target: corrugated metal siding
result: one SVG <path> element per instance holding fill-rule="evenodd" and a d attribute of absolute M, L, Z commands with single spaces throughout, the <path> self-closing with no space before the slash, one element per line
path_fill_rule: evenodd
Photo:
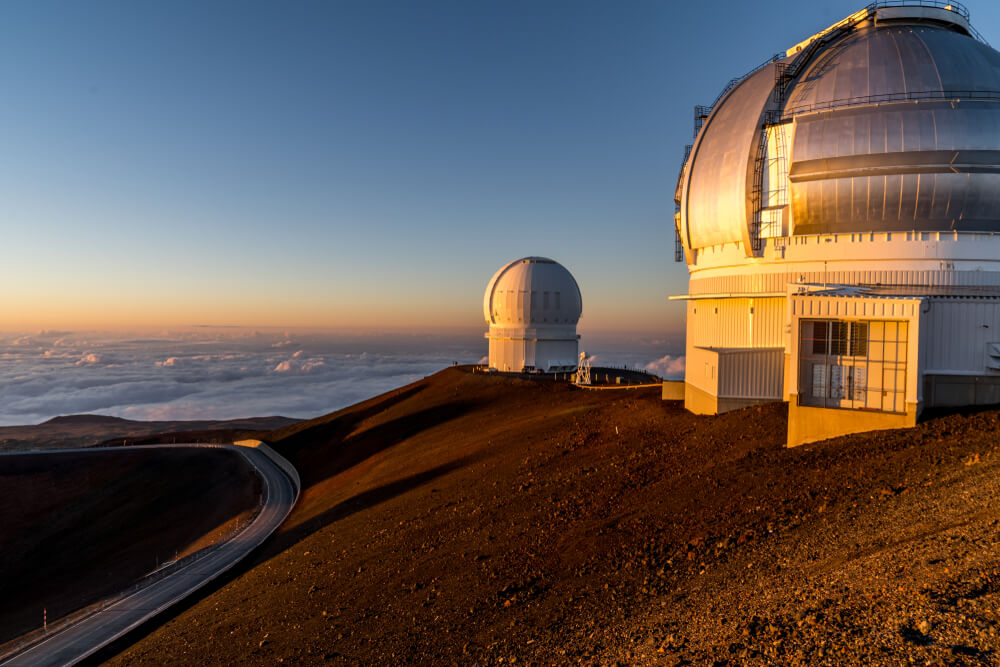
<path fill-rule="evenodd" d="M 715 339 L 712 344 L 713 347 L 745 347 L 749 345 L 750 333 L 750 299 L 729 299 L 717 301 L 719 314 L 715 332 Z"/>
<path fill-rule="evenodd" d="M 784 347 L 774 349 L 744 350 L 719 350 L 719 397 L 728 398 L 782 399 L 784 366 Z"/>
<path fill-rule="evenodd" d="M 785 309 L 785 298 L 735 298 L 731 299 L 708 299 L 695 301 L 689 314 L 688 334 L 691 345 L 702 347 L 724 348 L 775 347 L 783 345 Z"/>
<path fill-rule="evenodd" d="M 722 300 L 712 300 L 700 300 L 692 304 L 692 310 L 689 314 L 688 327 L 688 344 L 704 347 L 717 347 L 718 317 L 717 313 Z"/>
<path fill-rule="evenodd" d="M 924 373 L 949 374 L 981 373 L 993 375 L 997 372 L 987 370 L 988 349 L 989 343 L 1000 343 L 1000 302 L 955 299 L 951 300 L 932 300 L 924 321 L 921 337 L 925 345 Z"/>
<path fill-rule="evenodd" d="M 920 299 L 916 297 L 908 298 L 887 298 L 856 296 L 823 296 L 797 295 L 791 299 L 791 315 L 810 318 L 855 319 L 885 319 L 916 318 Z"/>
<path fill-rule="evenodd" d="M 1000 272 L 981 271 L 928 270 L 898 271 L 889 270 L 885 271 L 831 271 L 793 272 L 781 271 L 765 274 L 722 276 L 706 278 L 690 278 L 689 293 L 693 295 L 785 291 L 788 284 L 803 282 L 807 283 L 854 284 L 913 285 L 962 285 L 977 286 L 1000 285 Z"/>
<path fill-rule="evenodd" d="M 781 347 L 784 343 L 783 333 L 785 328 L 786 306 L 786 298 L 760 298 L 751 300 L 753 312 L 750 317 L 752 321 L 750 347 Z"/>
<path fill-rule="evenodd" d="M 781 400 L 783 390 L 784 360 L 783 337 L 786 311 L 784 298 L 737 298 L 733 299 L 712 299 L 689 302 L 686 381 L 710 395 L 729 398 L 753 398 Z"/>

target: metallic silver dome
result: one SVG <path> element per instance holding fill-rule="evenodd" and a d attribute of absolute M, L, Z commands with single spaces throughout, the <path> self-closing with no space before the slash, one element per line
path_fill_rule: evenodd
<path fill-rule="evenodd" d="M 781 161 L 786 223 L 779 236 L 840 232 L 931 231 L 1000 231 L 1000 54 L 975 37 L 961 6 L 914 1 L 871 6 L 777 57 L 733 87 L 708 114 L 679 180 L 677 197 L 679 207 L 678 230 L 687 249 L 742 241 L 750 253 L 759 246 L 762 209 L 767 208 L 767 160 Z M 787 146 L 768 146 L 768 127 L 783 127 Z"/>
<path fill-rule="evenodd" d="M 791 90 L 783 113 L 796 116 L 796 132 L 789 173 L 795 233 L 913 230 L 1000 230 L 1000 99 L 975 99 L 1000 90 L 1000 53 L 966 35 L 940 25 L 893 25 L 864 27 L 825 51 L 804 73 Z"/>

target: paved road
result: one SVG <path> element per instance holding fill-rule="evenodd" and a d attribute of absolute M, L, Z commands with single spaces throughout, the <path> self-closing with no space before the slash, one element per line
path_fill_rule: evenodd
<path fill-rule="evenodd" d="M 53 633 L 36 644 L 0 664 L 4 667 L 25 665 L 36 666 L 71 665 L 87 657 L 200 588 L 239 562 L 273 533 L 289 514 L 297 498 L 297 490 L 291 479 L 262 450 L 229 445 L 224 447 L 237 451 L 247 459 L 263 480 L 263 508 L 252 523 L 231 539 L 217 546 L 206 556 L 188 564 L 179 564 L 176 571 L 68 627 Z M 93 448 L 82 451 L 121 451 L 120 448 Z M 171 447 L 219 446 L 185 444 Z M 55 450 L 50 453 L 55 456 L 68 450 Z"/>

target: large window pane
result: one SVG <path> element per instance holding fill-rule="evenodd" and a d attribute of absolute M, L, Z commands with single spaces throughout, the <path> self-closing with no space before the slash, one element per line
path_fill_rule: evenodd
<path fill-rule="evenodd" d="M 882 321 L 804 320 L 800 323 L 799 370 L 800 391 L 798 399 L 800 404 L 827 407 L 899 411 L 905 408 L 906 349 L 907 323 Z"/>

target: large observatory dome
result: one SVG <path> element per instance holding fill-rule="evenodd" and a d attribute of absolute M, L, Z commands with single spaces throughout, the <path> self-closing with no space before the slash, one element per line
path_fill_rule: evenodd
<path fill-rule="evenodd" d="M 881 8 L 878 2 L 785 52 L 734 85 L 710 110 L 702 111 L 704 124 L 693 147 L 678 189 L 681 237 L 688 249 L 737 242 L 759 247 L 761 237 L 841 232 L 934 230 L 1000 230 L 1000 54 L 974 36 L 964 8 L 957 4 L 894 1 Z"/>
<path fill-rule="evenodd" d="M 541 257 L 527 257 L 512 261 L 497 271 L 489 283 L 484 298 L 484 313 L 487 323 L 508 326 L 539 326 L 576 324 L 582 312 L 582 298 L 576 281 L 567 269 L 553 260 Z"/>
<path fill-rule="evenodd" d="M 578 285 L 570 272 L 556 261 L 541 257 L 525 257 L 511 262 L 499 269 L 488 283 L 483 302 L 484 314 L 489 330 L 486 336 L 490 341 L 490 367 L 502 371 L 533 371 L 548 372 L 573 369 L 576 365 L 577 343 L 576 325 L 582 313 L 582 298 Z"/>
<path fill-rule="evenodd" d="M 977 35 L 962 4 L 938 0 L 877 0 L 729 82 L 711 105 L 695 107 L 694 143 L 687 147 L 675 192 L 676 260 L 686 262 L 690 276 L 687 293 L 670 297 L 686 301 L 685 405 L 694 412 L 715 413 L 768 401 L 788 401 L 790 445 L 852 431 L 912 425 L 925 407 L 1000 403 L 1000 252 L 1000 55 Z"/>

